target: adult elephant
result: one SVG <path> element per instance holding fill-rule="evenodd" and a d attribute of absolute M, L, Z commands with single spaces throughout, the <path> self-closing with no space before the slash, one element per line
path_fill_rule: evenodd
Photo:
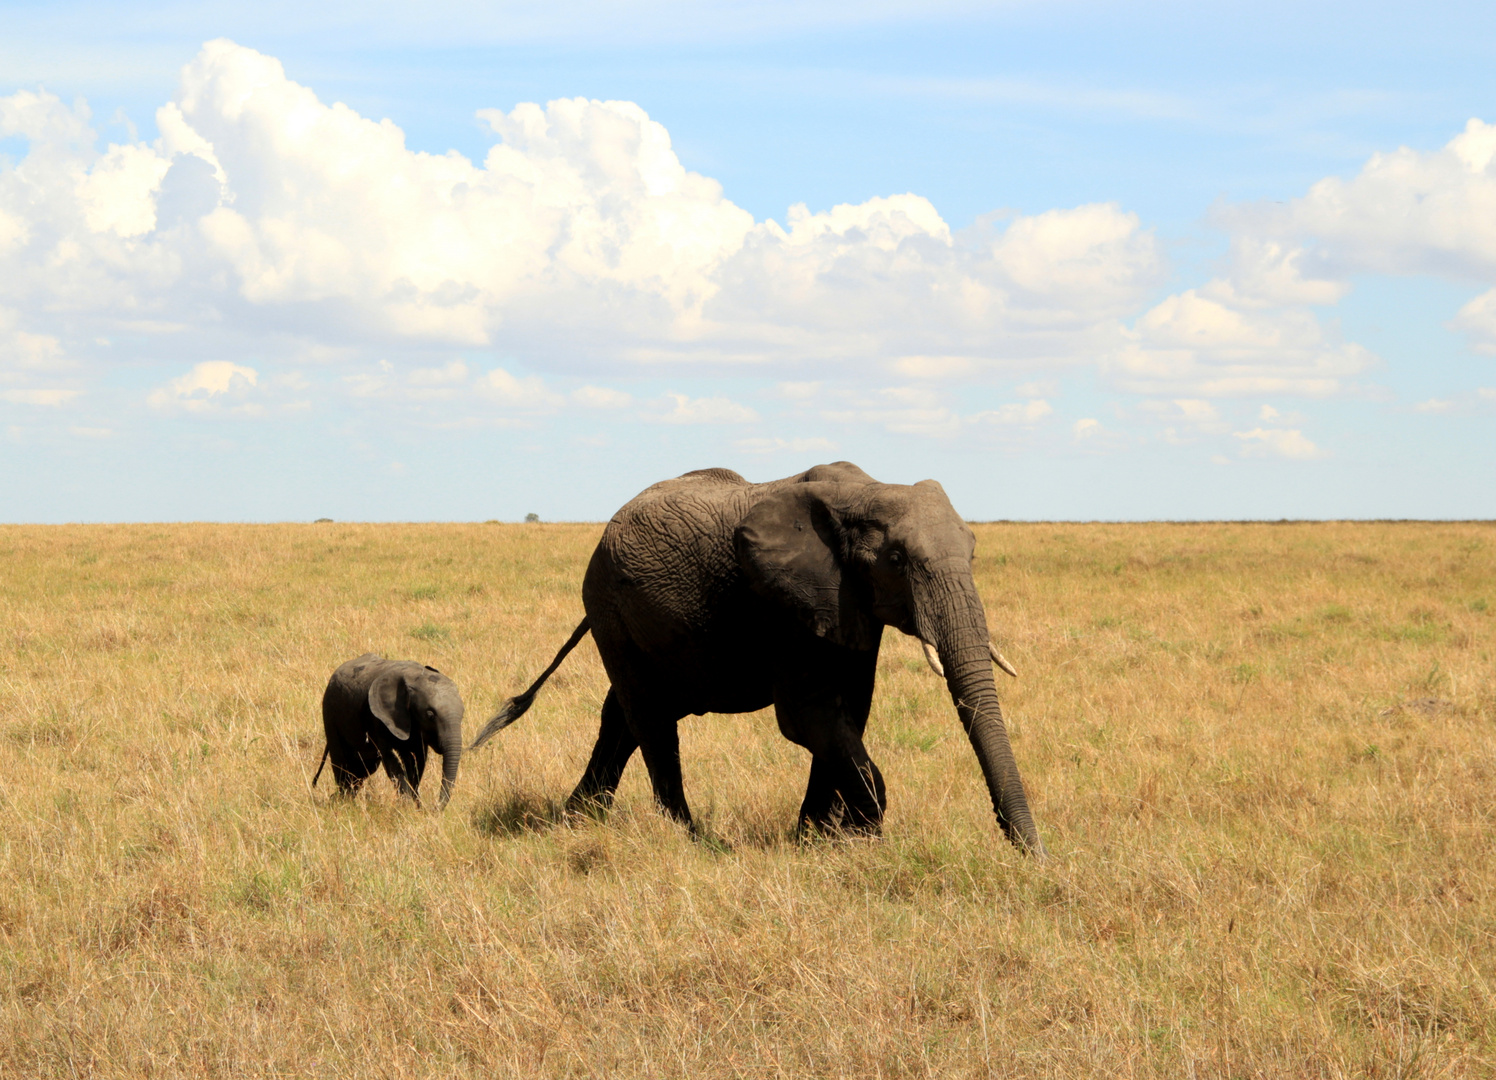
<path fill-rule="evenodd" d="M 754 712 L 773 703 L 781 733 L 813 754 L 800 829 L 830 827 L 877 832 L 886 806 L 885 782 L 863 745 L 882 630 L 887 625 L 921 640 L 935 670 L 942 673 L 987 783 L 998 822 L 1016 846 L 1044 855 L 1005 728 L 994 683 L 993 662 L 1007 666 L 993 647 L 972 573 L 974 536 L 933 479 L 910 486 L 879 483 L 853 464 L 840 462 L 770 483 L 752 484 L 728 469 L 701 470 L 649 487 L 612 517 L 592 557 L 582 586 L 586 617 L 543 674 L 522 694 L 508 701 L 472 742 L 475 748 L 521 715 L 570 650 L 590 628 L 612 686 L 603 702 L 600 731 L 585 772 L 567 808 L 608 807 L 633 750 L 642 749 L 657 801 L 670 816 L 694 829 L 682 785 L 677 724 L 687 714 Z"/>

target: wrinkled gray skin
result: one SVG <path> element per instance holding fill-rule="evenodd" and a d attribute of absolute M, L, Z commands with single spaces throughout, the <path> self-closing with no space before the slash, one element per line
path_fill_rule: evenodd
<path fill-rule="evenodd" d="M 381 763 L 402 794 L 419 803 L 418 789 L 424 770 L 428 746 L 444 757 L 439 808 L 445 808 L 455 781 L 463 748 L 461 726 L 464 708 L 456 683 L 433 668 L 409 661 L 389 661 L 371 652 L 341 665 L 330 679 L 323 698 L 323 717 L 327 743 L 322 763 L 332 762 L 332 774 L 341 792 L 351 795 Z"/>
<path fill-rule="evenodd" d="M 652 486 L 620 510 L 609 523 L 587 569 L 582 592 L 587 617 L 541 678 L 486 725 L 474 747 L 524 712 L 539 687 L 590 627 L 611 683 L 591 759 L 567 806 L 572 809 L 607 808 L 634 748 L 642 749 L 657 801 L 669 816 L 691 827 L 680 767 L 677 721 L 688 714 L 752 712 L 773 703 L 781 733 L 814 755 L 799 828 L 878 832 L 886 805 L 885 783 L 863 744 L 883 626 L 890 626 L 935 645 L 955 708 L 975 750 L 1001 829 L 1022 850 L 1044 856 L 1007 735 L 995 688 L 987 622 L 971 571 L 975 538 L 935 480 L 909 486 L 878 483 L 853 464 L 841 462 L 771 483 L 751 484 L 729 469 L 703 470 Z"/>

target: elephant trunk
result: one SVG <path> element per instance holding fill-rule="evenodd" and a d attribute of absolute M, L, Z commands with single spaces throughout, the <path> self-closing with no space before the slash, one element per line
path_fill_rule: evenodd
<path fill-rule="evenodd" d="M 968 571 L 931 574 L 916 592 L 920 636 L 935 645 L 951 696 L 981 766 L 999 825 L 1013 844 L 1043 860 L 1047 855 L 1035 825 L 1007 733 L 995 687 L 993 662 L 984 610 Z"/>
<path fill-rule="evenodd" d="M 438 804 L 438 809 L 445 809 L 456 781 L 463 748 L 460 726 L 456 724 L 444 726 L 439 747 L 443 757 L 442 780 Z"/>

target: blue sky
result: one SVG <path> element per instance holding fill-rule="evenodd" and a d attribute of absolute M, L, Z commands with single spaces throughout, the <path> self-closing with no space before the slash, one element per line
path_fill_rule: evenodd
<path fill-rule="evenodd" d="M 0 4 L 0 445 L 5 521 L 371 519 L 601 519 L 651 481 L 714 464 L 763 480 L 843 457 L 892 482 L 937 477 L 971 518 L 1495 517 L 1496 495 L 1496 16 L 1486 6 L 1002 4 L 548 3 L 493 5 Z"/>

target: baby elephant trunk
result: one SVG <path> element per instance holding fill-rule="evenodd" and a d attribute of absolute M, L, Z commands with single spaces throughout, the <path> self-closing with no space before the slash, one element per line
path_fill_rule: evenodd
<path fill-rule="evenodd" d="M 442 779 L 438 808 L 444 810 L 456 781 L 463 748 L 460 728 L 456 725 L 451 725 L 451 729 L 442 731 L 439 749 L 443 756 Z"/>

